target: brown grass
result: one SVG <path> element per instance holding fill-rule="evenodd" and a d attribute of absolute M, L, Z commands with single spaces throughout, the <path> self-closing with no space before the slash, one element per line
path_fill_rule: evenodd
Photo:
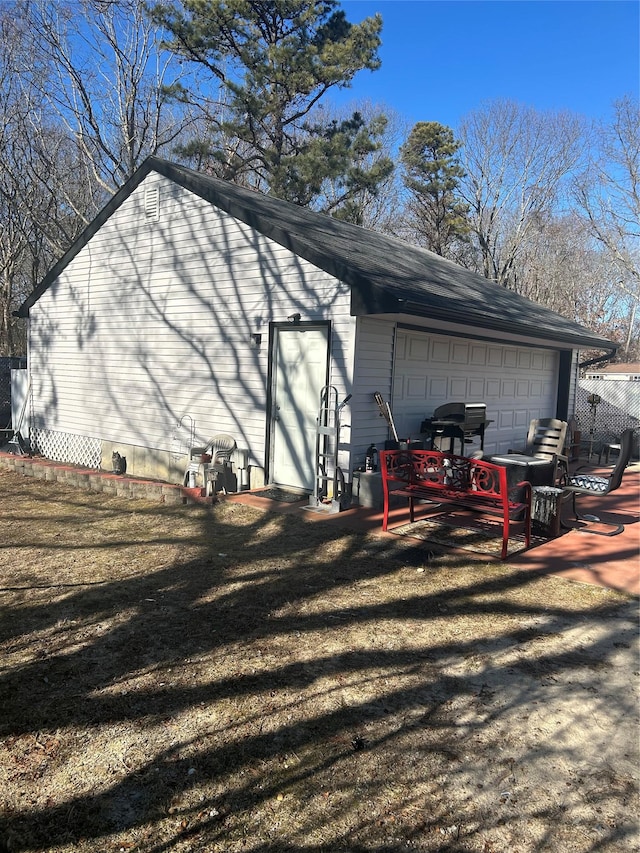
<path fill-rule="evenodd" d="M 630 851 L 638 848 L 637 721 L 636 603 L 624 596 L 495 563 L 462 560 L 407 539 L 349 532 L 305 516 L 272 514 L 224 501 L 213 508 L 170 506 L 92 494 L 0 471 L 2 646 L 0 733 L 1 850 L 16 851 L 289 851 Z"/>

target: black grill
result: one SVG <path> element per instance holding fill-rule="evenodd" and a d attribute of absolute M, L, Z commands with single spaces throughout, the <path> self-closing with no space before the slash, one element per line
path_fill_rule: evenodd
<path fill-rule="evenodd" d="M 491 421 L 486 420 L 486 405 L 482 403 L 473 403 L 456 402 L 444 404 L 435 409 L 432 417 L 424 420 L 421 425 L 421 432 L 430 436 L 430 445 L 433 450 L 436 442 L 439 449 L 443 449 L 443 439 L 449 439 L 449 452 L 454 452 L 454 443 L 457 438 L 460 442 L 460 455 L 464 455 L 464 444 L 473 442 L 474 438 L 479 438 L 481 451 L 484 449 L 484 436 L 486 427 Z"/>

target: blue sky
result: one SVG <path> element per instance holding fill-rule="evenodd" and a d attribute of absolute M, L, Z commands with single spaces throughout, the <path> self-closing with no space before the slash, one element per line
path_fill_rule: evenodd
<path fill-rule="evenodd" d="M 568 110 L 597 119 L 609 119 L 612 100 L 628 93 L 638 94 L 640 83 L 640 0 L 344 0 L 340 4 L 353 24 L 379 11 L 383 19 L 381 69 L 376 72 L 359 72 L 352 87 L 339 96 L 339 103 L 362 99 L 392 107 L 412 124 L 418 121 L 436 121 L 456 129 L 461 118 L 487 100 L 506 98 L 543 110 Z"/>

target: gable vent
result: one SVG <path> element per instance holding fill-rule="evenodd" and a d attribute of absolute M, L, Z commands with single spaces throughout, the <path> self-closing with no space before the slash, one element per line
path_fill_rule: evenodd
<path fill-rule="evenodd" d="M 159 220 L 159 188 L 157 185 L 145 186 L 144 205 L 145 216 L 148 220 L 155 221 Z"/>

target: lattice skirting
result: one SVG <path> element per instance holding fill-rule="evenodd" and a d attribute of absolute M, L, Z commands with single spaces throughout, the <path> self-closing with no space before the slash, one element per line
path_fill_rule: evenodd
<path fill-rule="evenodd" d="M 30 441 L 33 450 L 48 459 L 81 466 L 92 469 L 99 469 L 101 461 L 101 441 L 90 437 L 59 432 L 36 428 L 31 430 Z"/>

